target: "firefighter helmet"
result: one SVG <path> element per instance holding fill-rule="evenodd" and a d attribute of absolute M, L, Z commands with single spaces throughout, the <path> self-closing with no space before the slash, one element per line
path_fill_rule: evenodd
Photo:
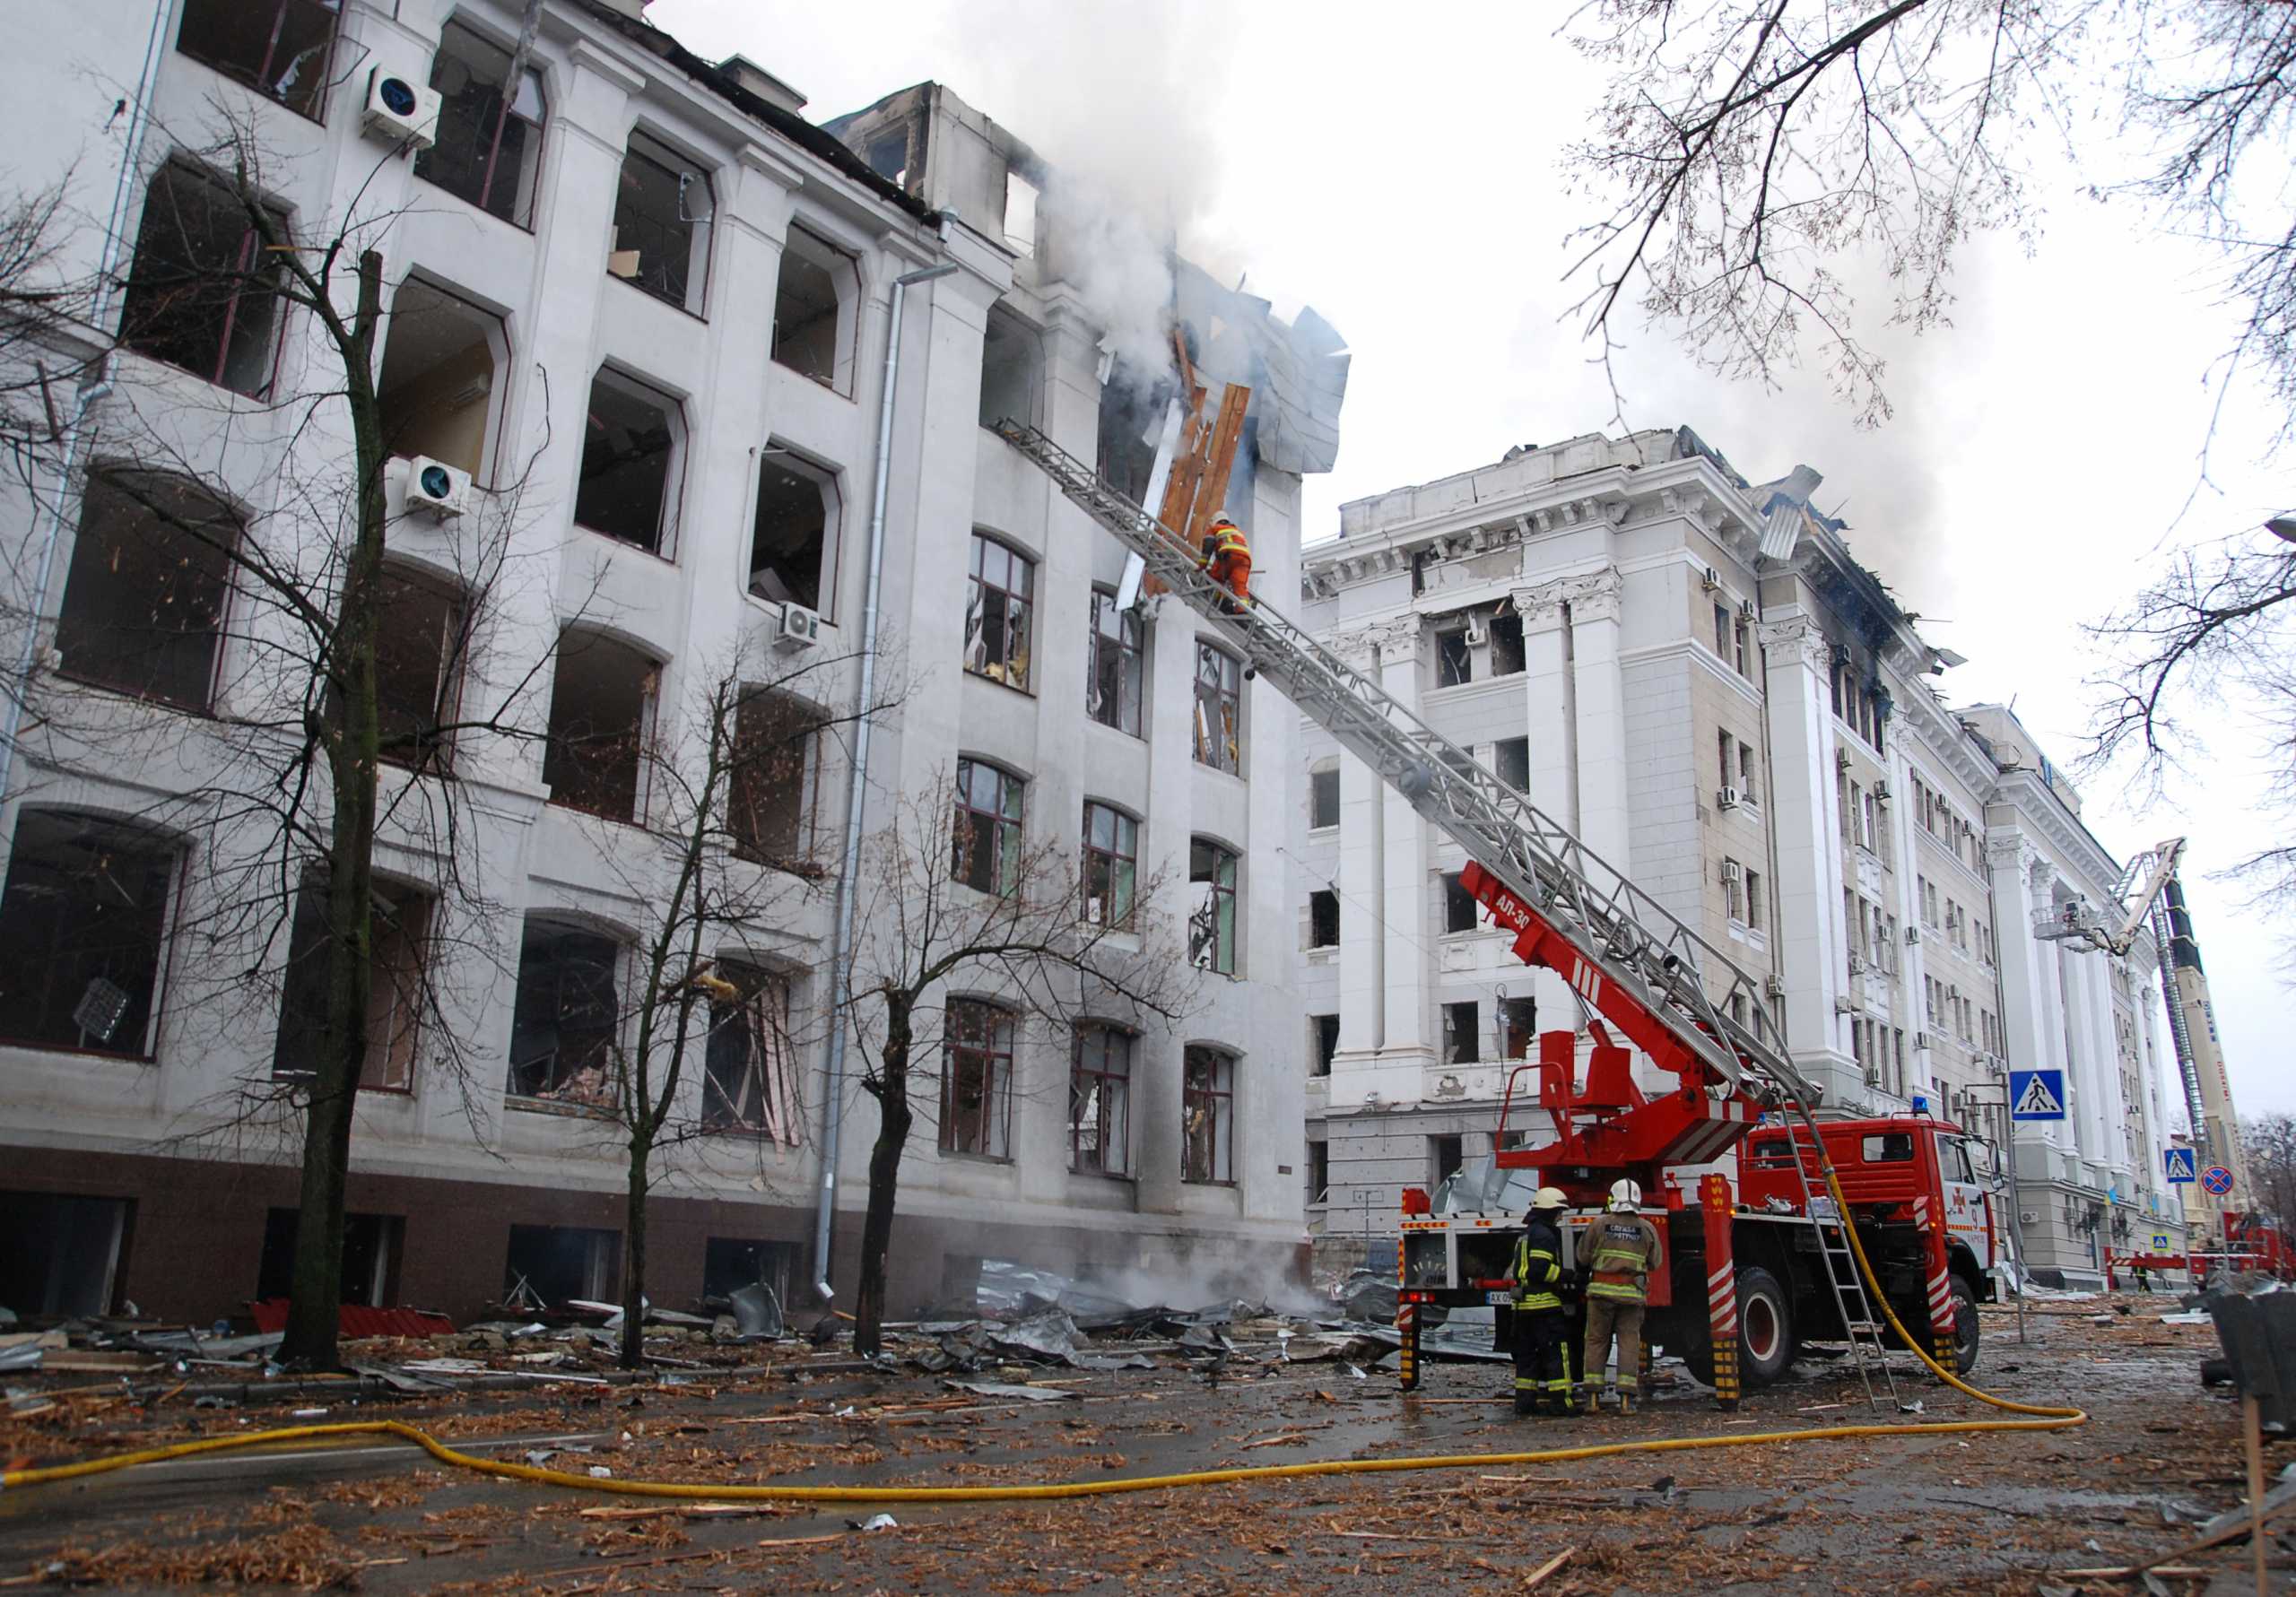
<path fill-rule="evenodd" d="M 1568 1198 L 1561 1189 L 1552 1186 L 1542 1186 L 1536 1191 L 1530 1208 L 1534 1212 L 1560 1211 L 1568 1207 Z"/>
<path fill-rule="evenodd" d="M 1609 1207 L 1613 1211 L 1631 1211 L 1639 1209 L 1642 1197 L 1641 1190 L 1638 1183 L 1630 1178 L 1622 1178 L 1611 1186 Z"/>

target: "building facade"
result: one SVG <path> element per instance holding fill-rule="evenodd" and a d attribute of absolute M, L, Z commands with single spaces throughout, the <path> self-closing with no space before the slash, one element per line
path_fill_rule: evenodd
<path fill-rule="evenodd" d="M 455 705 L 453 827 L 421 768 L 387 772 L 378 872 L 392 902 L 378 977 L 422 966 L 439 1012 L 377 1020 L 352 1144 L 349 1296 L 474 1315 L 523 1281 L 545 1299 L 613 1295 L 622 1255 L 622 1159 L 597 1107 L 598 1063 L 629 1018 L 635 947 L 665 879 L 642 825 L 676 775 L 668 733 L 723 673 L 828 725 L 728 810 L 759 911 L 709 952 L 740 990 L 691 1050 L 684 1141 L 657 1180 L 648 1289 L 675 1304 L 762 1277 L 795 1295 L 822 1273 L 848 1292 L 875 1118 L 855 1053 L 838 1095 L 828 1089 L 829 976 L 857 717 L 873 716 L 865 826 L 952 801 L 982 861 L 1044 843 L 1164 887 L 1198 975 L 1192 1013 L 1173 1026 L 1030 1021 L 987 976 L 949 984 L 949 1046 L 922 1063 L 893 1262 L 892 1311 L 922 1308 L 987 1256 L 1072 1271 L 1267 1277 L 1299 1262 L 1301 1030 L 1284 875 L 1296 718 L 1173 607 L 1115 611 L 1124 555 L 986 425 L 1015 415 L 1115 473 L 1135 466 L 1142 400 L 1103 354 L 1103 312 L 1065 280 L 1042 163 L 953 95 L 928 84 L 825 132 L 787 84 L 744 58 L 701 62 L 643 20 L 640 0 L 552 0 L 515 91 L 516 3 L 96 0 L 41 29 L 10 130 L 17 183 L 72 182 L 61 274 L 94 271 L 115 173 L 126 332 L 73 469 L 10 499 L 11 612 L 37 625 L 32 706 L 0 808 L 0 948 L 47 974 L 0 983 L 0 1302 L 30 1312 L 141 1308 L 203 1321 L 283 1290 L 297 1184 L 289 1104 L 306 1046 L 287 908 L 216 935 L 219 866 L 270 836 L 234 805 L 172 801 L 232 790 L 235 732 L 280 707 L 229 572 L 145 569 L 155 531 L 117 490 L 129 443 L 157 430 L 198 503 L 291 556 L 329 547 L 327 516 L 299 499 L 344 441 L 281 399 L 326 371 L 309 316 L 243 292 L 222 313 L 146 289 L 244 242 L 216 198 L 215 132 L 227 116 L 262 150 L 265 195 L 300 238 L 350 228 L 382 257 L 386 321 L 377 375 L 396 453 L 448 467 L 460 515 L 426 508 L 427 473 L 392 473 L 390 672 L 420 681 L 415 706 Z M 1338 391 L 1289 396 L 1262 357 L 1300 335 L 1254 302 L 1226 303 L 1181 267 L 1177 317 L 1201 357 L 1219 326 L 1245 342 L 1222 360 L 1260 395 L 1229 499 L 1272 584 L 1296 583 L 1300 473 L 1331 463 L 1289 411 L 1335 429 Z M 435 144 L 410 157 L 370 103 L 378 74 L 441 94 Z M 881 619 L 878 695 L 860 697 L 860 642 L 873 592 Z M 827 1187 L 837 1207 L 833 1258 L 812 1258 L 814 1207 Z M 91 861 L 125 883 L 117 915 L 89 908 Z M 842 1115 L 837 1167 L 821 1159 L 831 1103 Z M 178 599 L 158 653 L 147 618 Z M 105 123 L 116 93 L 150 112 Z M 56 734 L 98 717 L 107 737 Z"/>
<path fill-rule="evenodd" d="M 1344 506 L 1340 537 L 1305 554 L 1303 612 L 1320 638 L 1378 673 L 1382 686 L 1553 816 L 1767 985 L 1795 1061 L 1834 1113 L 1887 1114 L 1921 1106 L 2001 1141 L 2005 1070 L 2026 1062 L 2066 1067 L 2074 1115 L 2065 1131 L 2019 1128 L 2018 1202 L 2033 1264 L 2093 1273 L 2108 1248 L 2182 1230 L 2180 1211 L 2161 1180 L 2162 1014 L 2150 945 L 2118 962 L 2031 938 L 2031 915 L 2052 895 L 2109 900 L 2118 868 L 2079 822 L 2077 798 L 2000 709 L 1952 710 L 1930 684 L 1959 657 L 1931 647 L 1808 496 L 1816 473 L 1756 486 L 1688 429 L 1513 450 L 1500 464 Z M 1401 1187 L 1428 1185 L 1493 1147 L 1507 1077 L 1539 1030 L 1581 1027 L 1581 1006 L 1559 978 L 1522 967 L 1456 883 L 1465 855 L 1309 724 L 1300 812 L 1302 990 L 1309 1013 L 1311 1217 L 1332 1245 L 1391 1235 Z"/>

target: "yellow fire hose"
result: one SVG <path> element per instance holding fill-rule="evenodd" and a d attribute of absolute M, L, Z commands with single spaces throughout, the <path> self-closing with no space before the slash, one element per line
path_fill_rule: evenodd
<path fill-rule="evenodd" d="M 474 1455 L 451 1447 L 417 1427 L 391 1419 L 311 1425 L 199 1440 L 56 1466 L 0 1472 L 0 1488 L 13 1489 L 56 1483 L 173 1459 L 292 1442 L 366 1436 L 392 1436 L 410 1443 L 445 1464 L 501 1479 L 639 1497 L 721 1502 L 765 1501 L 804 1503 L 973 1502 L 1051 1500 L 1280 1479 L 1571 1462 L 1612 1456 L 1851 1438 L 2062 1429 L 2087 1422 L 2083 1410 L 2019 1403 L 1979 1391 L 1944 1367 L 1900 1322 L 1873 1274 L 1829 1162 L 1823 1173 L 1861 1272 L 1893 1331 L 1943 1382 L 1980 1402 L 2031 1419 L 1830 1426 L 1757 1434 L 1646 1439 L 1518 1452 L 1336 1460 L 1033 1485 L 908 1486 L 736 1485 L 601 1478 Z"/>

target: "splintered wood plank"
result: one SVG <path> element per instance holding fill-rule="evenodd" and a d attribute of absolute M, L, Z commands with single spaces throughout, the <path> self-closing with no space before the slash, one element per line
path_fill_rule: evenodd
<path fill-rule="evenodd" d="M 1194 516 L 1185 530 L 1190 548 L 1199 548 L 1205 529 L 1223 507 L 1251 392 L 1250 388 L 1231 383 L 1225 389 L 1207 450 Z"/>

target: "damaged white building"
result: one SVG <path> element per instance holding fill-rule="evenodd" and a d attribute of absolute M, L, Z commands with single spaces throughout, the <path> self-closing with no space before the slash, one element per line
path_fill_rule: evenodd
<path fill-rule="evenodd" d="M 1952 708 L 1933 684 L 1959 657 L 1928 645 L 1836 523 L 1809 508 L 1814 471 L 1757 486 L 1687 429 L 1513 449 L 1501 463 L 1344 505 L 1340 535 L 1305 554 L 1301 612 L 1311 629 L 1769 984 L 1793 1056 L 1836 1112 L 1887 1114 L 1918 1106 L 1999 1140 L 2007 1067 L 2064 1068 L 2072 1116 L 2063 1128 L 2019 1127 L 2016 1200 L 2031 1263 L 2093 1280 L 2107 1252 L 2183 1242 L 2182 1209 L 2161 1178 L 2172 1069 L 2157 951 L 2144 939 L 2125 960 L 2031 938 L 2031 918 L 2073 898 L 2108 902 L 2120 868 L 2082 822 L 2078 796 L 2005 707 Z M 1466 856 L 1311 724 L 1304 724 L 1299 923 L 1311 1071 L 1307 1156 L 1312 1219 L 1330 1245 L 1392 1236 L 1401 1188 L 1431 1185 L 1492 1148 L 1506 1074 L 1540 1029 L 1577 1029 L 1583 1017 L 1562 982 L 1521 966 L 1456 880 Z"/>
<path fill-rule="evenodd" d="M 1195 1011 L 1172 1028 L 1022 1023 L 987 994 L 950 991 L 953 1044 L 923 1067 L 893 1256 L 893 1313 L 965 1292 L 980 1259 L 1178 1280 L 1267 1280 L 1301 1265 L 1302 1023 L 1289 876 L 1298 717 L 1175 606 L 1116 608 L 1123 553 L 987 427 L 1014 417 L 1137 490 L 1156 378 L 1109 358 L 1109 311 L 1066 278 L 1054 175 L 999 126 L 928 83 L 822 128 L 790 86 L 746 59 L 702 62 L 644 20 L 642 0 L 550 0 L 517 81 L 515 0 L 90 0 L 22 31 L 7 127 L 15 184 L 72 181 L 67 265 L 94 266 L 115 176 L 125 291 L 245 247 L 207 168 L 221 113 L 253 131 L 288 227 L 325 228 L 354 206 L 384 264 L 387 321 L 378 378 L 400 449 L 446 472 L 393 490 L 396 625 L 382 691 L 483 716 L 524 701 L 532 735 L 456 750 L 457 868 L 491 899 L 487 936 L 427 937 L 441 861 L 387 837 L 378 855 L 396 926 L 377 961 L 451 960 L 449 1037 L 384 1020 L 362 1087 L 351 1150 L 348 1298 L 475 1314 L 522 1281 L 544 1299 L 613 1295 L 622 1259 L 620 1154 L 585 1104 L 626 1002 L 641 896 L 626 868 L 648 801 L 648 728 L 726 658 L 831 661 L 805 690 L 817 714 L 849 716 L 878 516 L 886 691 L 865 777 L 874 827 L 903 801 L 955 802 L 1001 850 L 1050 841 L 1097 867 L 1168 882 L 1202 978 Z M 215 764 L 251 681 L 229 571 L 152 554 L 157 531 L 105 484 L 117 442 L 153 414 L 224 417 L 186 453 L 216 515 L 289 517 L 266 458 L 325 442 L 279 437 L 271 399 L 300 378 L 317 346 L 295 314 L 252 294 L 225 308 L 152 302 L 89 412 L 79 469 L 6 517 L 12 606 L 39 623 L 35 694 L 99 705 L 135 737 L 74 752 L 23 738 L 0 808 L 0 1304 L 30 1312 L 145 1311 L 204 1321 L 284 1293 L 297 1190 L 291 1141 L 250 1136 L 235 1106 L 294 1077 L 309 1030 L 290 979 L 270 1005 L 211 1012 L 177 932 L 228 838 L 163 812 L 170 787 Z M 822 1270 L 848 1292 L 874 1112 L 848 1073 L 841 1103 L 824 1088 L 830 951 L 851 784 L 849 725 L 739 801 L 738 842 L 788 890 L 719 957 L 743 994 L 694 1059 L 685 1143 L 656 1186 L 648 1290 L 679 1306 L 761 1276 L 796 1299 Z M 1228 501 L 1273 592 L 1297 585 L 1300 476 L 1331 467 L 1346 367 L 1338 336 L 1309 315 L 1291 325 L 1174 260 L 1146 225 L 1171 286 L 1151 315 L 1256 395 Z M 539 668 L 446 650 L 471 574 L 420 528 L 501 525 L 504 578 L 489 588 L 498 638 L 542 639 Z M 404 159 L 387 76 L 440 96 L 431 146 Z M 293 939 L 283 931 L 232 955 L 274 978 Z M 834 1186 L 835 1254 L 813 1258 L 815 1203 Z M 825 1117 L 841 1114 L 841 1160 L 822 1170 Z M 161 648 L 133 619 L 168 612 Z"/>

